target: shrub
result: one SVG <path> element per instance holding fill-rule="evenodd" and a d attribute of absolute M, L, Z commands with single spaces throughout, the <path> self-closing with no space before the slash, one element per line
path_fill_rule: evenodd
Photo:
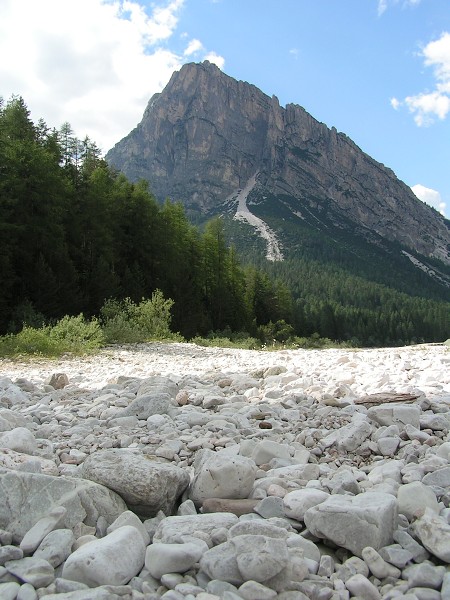
<path fill-rule="evenodd" d="M 172 299 L 165 299 L 161 290 L 156 290 L 152 295 L 151 299 L 143 299 L 139 304 L 135 304 L 130 298 L 120 301 L 113 299 L 106 301 L 101 310 L 101 317 L 104 336 L 107 343 L 133 343 L 164 339 L 181 340 L 181 336 L 172 333 L 170 329 L 171 317 L 171 310 L 174 303 Z"/>
<path fill-rule="evenodd" d="M 101 347 L 104 342 L 104 337 L 99 324 L 98 320 L 94 318 L 90 321 L 85 320 L 83 314 L 74 317 L 66 316 L 61 319 L 51 328 L 49 333 L 50 337 L 62 351 L 71 352 L 76 354 L 95 350 Z"/>

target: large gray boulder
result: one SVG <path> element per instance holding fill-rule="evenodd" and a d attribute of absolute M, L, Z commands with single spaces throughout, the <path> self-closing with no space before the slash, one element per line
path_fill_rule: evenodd
<path fill-rule="evenodd" d="M 323 502 L 307 510 L 304 516 L 305 523 L 309 531 L 317 537 L 331 540 L 337 545 L 348 549 L 358 556 L 362 557 L 362 551 L 367 545 L 377 549 L 392 543 L 393 539 L 393 533 L 397 525 L 397 501 L 395 497 L 387 493 L 367 492 L 353 497 L 344 495 L 333 495 Z"/>
<path fill-rule="evenodd" d="M 144 564 L 146 547 L 139 531 L 134 526 L 122 526 L 100 539 L 95 540 L 83 545 L 70 555 L 64 564 L 62 574 L 63 578 L 79 582 L 92 587 L 109 584 L 118 586 L 126 584 L 139 573 Z"/>
<path fill-rule="evenodd" d="M 51 510 L 60 505 L 67 509 L 66 513 L 60 523 L 61 527 L 72 529 L 77 524 L 82 522 L 89 526 L 96 526 L 99 516 L 104 517 L 108 524 L 112 522 L 127 508 L 125 502 L 115 493 L 109 489 L 94 482 L 76 478 L 61 477 L 0 469 L 0 528 L 12 532 L 14 543 L 20 543 L 24 536 L 41 518 L 46 517 Z"/>
<path fill-rule="evenodd" d="M 132 511 L 143 517 L 153 517 L 161 510 L 167 515 L 171 514 L 174 510 L 178 499 L 189 484 L 190 478 L 188 472 L 174 465 L 155 461 L 148 458 L 139 451 L 135 452 L 127 449 L 111 449 L 96 452 L 87 457 L 82 466 L 81 472 L 83 477 L 105 486 L 120 495 Z"/>

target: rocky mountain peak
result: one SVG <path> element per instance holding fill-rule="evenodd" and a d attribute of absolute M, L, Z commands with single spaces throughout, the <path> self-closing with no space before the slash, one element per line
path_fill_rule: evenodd
<path fill-rule="evenodd" d="M 290 103 L 283 109 L 275 96 L 270 97 L 253 85 L 228 76 L 211 62 L 187 64 L 173 74 L 165 89 L 151 98 L 139 125 L 107 154 L 107 160 L 126 174 L 132 180 L 147 179 L 154 194 L 161 200 L 169 197 L 184 204 L 188 210 L 203 214 L 221 213 L 242 206 L 242 190 L 247 187 L 250 200 L 262 215 L 265 209 L 272 213 L 287 207 L 293 217 L 304 221 L 313 217 L 329 228 L 353 225 L 373 240 L 379 238 L 399 243 L 408 249 L 450 264 L 450 224 L 439 213 L 418 200 L 409 187 L 398 179 L 392 171 L 366 154 L 349 138 L 315 119 L 300 106 Z"/>

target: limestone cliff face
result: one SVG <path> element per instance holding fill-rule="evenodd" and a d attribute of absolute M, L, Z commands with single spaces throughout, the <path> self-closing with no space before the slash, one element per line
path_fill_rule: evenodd
<path fill-rule="evenodd" d="M 261 198 L 289 199 L 290 210 L 299 215 L 309 208 L 326 212 L 329 219 L 338 226 L 342 219 L 390 241 L 395 241 L 426 256 L 433 256 L 450 264 L 450 223 L 435 211 L 418 200 L 408 186 L 398 180 L 393 172 L 367 155 L 346 136 L 316 120 L 301 107 L 293 104 L 281 107 L 276 97 L 269 97 L 254 86 L 227 76 L 214 65 L 207 62 L 187 64 L 174 74 L 164 90 L 151 98 L 140 124 L 107 154 L 106 159 L 133 180 L 147 179 L 155 195 L 162 200 L 167 197 L 183 202 L 189 209 L 201 212 L 219 212 L 226 201 L 244 187 L 256 174 L 256 184 L 252 191 Z"/>

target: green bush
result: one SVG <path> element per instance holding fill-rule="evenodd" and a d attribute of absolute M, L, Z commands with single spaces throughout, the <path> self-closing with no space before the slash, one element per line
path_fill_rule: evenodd
<path fill-rule="evenodd" d="M 56 357 L 65 353 L 82 354 L 97 350 L 103 343 L 103 335 L 97 320 L 87 321 L 82 314 L 75 317 L 66 316 L 53 326 L 44 326 L 37 328 L 25 325 L 19 333 L 6 335 L 0 338 L 0 356 L 32 355 Z"/>
<path fill-rule="evenodd" d="M 157 289 L 152 295 L 151 299 L 143 299 L 139 304 L 135 304 L 130 298 L 120 301 L 113 299 L 106 301 L 101 310 L 101 318 L 104 336 L 107 343 L 135 343 L 153 340 L 182 340 L 181 336 L 171 332 L 170 328 L 173 300 L 164 298 L 163 293 Z"/>
<path fill-rule="evenodd" d="M 99 322 L 95 318 L 89 321 L 85 320 L 83 314 L 73 317 L 65 316 L 50 328 L 50 339 L 54 341 L 63 352 L 81 353 L 88 352 L 99 349 L 104 343 L 104 337 Z"/>

